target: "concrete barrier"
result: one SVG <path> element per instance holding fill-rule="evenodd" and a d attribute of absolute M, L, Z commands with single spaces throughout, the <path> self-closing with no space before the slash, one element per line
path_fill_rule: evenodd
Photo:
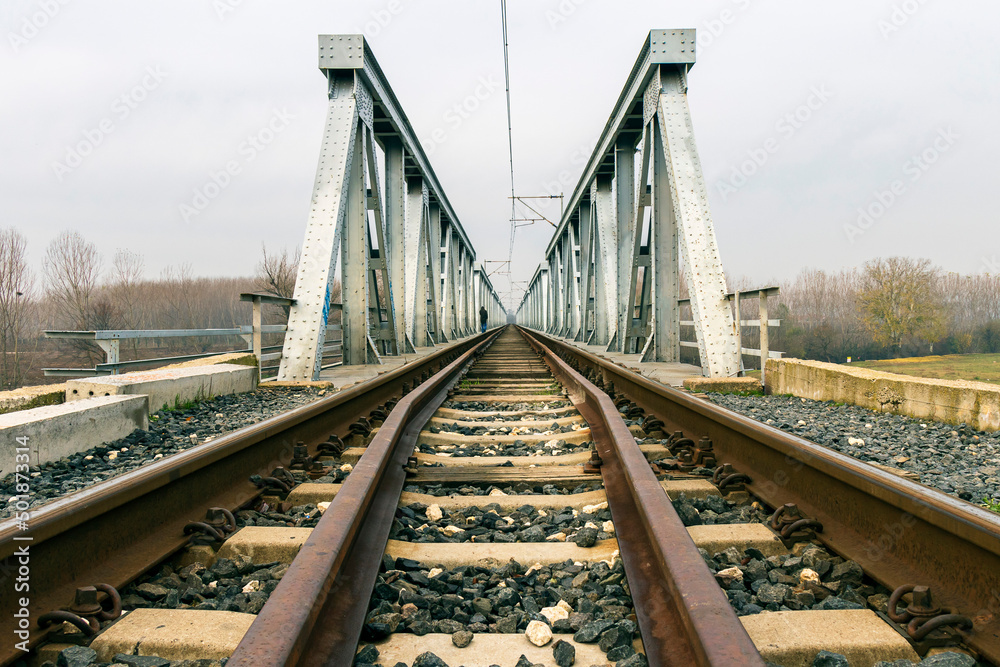
<path fill-rule="evenodd" d="M 29 450 L 29 465 L 37 465 L 56 460 L 125 437 L 135 430 L 148 428 L 147 396 L 102 396 L 58 405 L 46 406 L 0 415 L 0 439 L 4 443 L 0 450 L 0 478 L 15 471 L 17 438 L 27 438 L 26 446 Z"/>
<path fill-rule="evenodd" d="M 65 400 L 66 384 L 58 384 L 22 387 L 17 389 L 0 392 L 0 414 L 49 405 L 62 404 Z"/>
<path fill-rule="evenodd" d="M 917 418 L 956 424 L 965 423 L 979 430 L 1000 430 L 1000 385 L 980 382 L 932 379 L 907 376 L 868 369 L 821 362 L 792 359 L 768 359 L 766 370 L 767 392 L 771 394 L 787 394 L 810 399 L 852 404 L 878 411 L 895 413 Z"/>
<path fill-rule="evenodd" d="M 253 391 L 256 387 L 257 369 L 253 366 L 229 364 L 163 369 L 130 373 L 119 375 L 71 380 L 66 383 L 66 401 L 71 402 L 97 396 L 131 395 L 146 394 L 149 398 L 148 406 L 151 413 L 162 409 L 217 396 Z"/>

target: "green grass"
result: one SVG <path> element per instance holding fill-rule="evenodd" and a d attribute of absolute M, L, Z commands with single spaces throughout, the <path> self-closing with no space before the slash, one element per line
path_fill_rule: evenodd
<path fill-rule="evenodd" d="M 872 361 L 853 362 L 849 365 L 887 372 L 920 377 L 939 379 L 977 381 L 1000 384 L 1000 353 L 988 354 L 946 355 Z"/>
<path fill-rule="evenodd" d="M 1000 513 L 1000 502 L 994 500 L 988 496 L 984 496 L 982 500 L 981 507 L 982 507 L 996 513 Z"/>

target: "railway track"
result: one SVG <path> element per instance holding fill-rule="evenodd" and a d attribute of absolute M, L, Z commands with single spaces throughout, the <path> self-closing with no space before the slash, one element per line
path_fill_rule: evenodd
<path fill-rule="evenodd" d="M 90 645 L 100 663 L 134 651 L 168 658 L 229 657 L 228 665 L 493 664 L 757 665 L 810 663 L 821 648 L 842 651 L 857 665 L 910 657 L 942 645 L 963 645 L 986 661 L 997 662 L 996 575 L 1000 521 L 965 503 L 655 384 L 560 341 L 507 327 L 351 391 L 191 452 L 52 504 L 34 533 L 33 560 L 51 579 L 34 616 L 78 598 L 74 614 L 104 630 Z M 145 595 L 150 606 L 114 620 L 113 597 L 81 585 L 111 582 L 133 604 Z M 91 642 L 56 614 L 46 632 L 32 628 L 32 641 Z M 0 524 L 0 555 L 13 554 L 15 527 Z M 58 645 L 39 651 L 39 659 L 56 656 Z M 103 553 L 103 562 L 80 557 Z"/>

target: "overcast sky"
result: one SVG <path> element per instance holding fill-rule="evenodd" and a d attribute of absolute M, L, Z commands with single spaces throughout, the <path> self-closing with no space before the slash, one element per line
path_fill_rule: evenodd
<path fill-rule="evenodd" d="M 507 259 L 509 182 L 499 1 L 477 0 L 392 0 L 360 1 L 185 0 L 151 3 L 128 0 L 1 0 L 0 14 L 0 226 L 14 226 L 26 234 L 36 267 L 48 242 L 63 229 L 80 230 L 109 259 L 118 247 L 141 252 L 150 278 L 167 266 L 189 263 L 198 275 L 249 275 L 259 259 L 261 245 L 292 248 L 302 243 L 327 102 L 324 81 L 317 68 L 317 33 L 365 33 L 482 261 Z M 1000 5 L 994 0 L 841 0 L 834 2 L 759 0 L 622 1 L 594 0 L 511 0 L 508 4 L 516 186 L 522 196 L 572 191 L 650 28 L 696 28 L 699 32 L 698 62 L 691 73 L 689 96 L 724 266 L 729 274 L 762 283 L 792 277 L 805 267 L 835 269 L 894 254 L 927 257 L 948 271 L 1000 271 L 1000 233 L 995 203 L 1000 111 Z M 553 229 L 544 223 L 518 229 L 512 280 L 527 281 L 540 260 Z M 197 215 L 181 212 L 229 161 L 240 171 Z M 508 292 L 506 276 L 493 276 L 498 290 Z M 557 217 L 558 202 L 544 210 Z M 456 114 L 456 104 L 476 109 Z"/>

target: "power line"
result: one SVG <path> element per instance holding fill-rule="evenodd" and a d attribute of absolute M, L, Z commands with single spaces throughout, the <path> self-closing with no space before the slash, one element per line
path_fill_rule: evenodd
<path fill-rule="evenodd" d="M 515 204 L 516 206 L 515 191 L 513 147 L 509 65 L 509 57 L 506 0 L 501 0 L 503 48 L 507 111 L 511 190 L 511 222 L 508 261 L 508 267 L 512 261 L 516 224 L 514 220 L 516 216 Z"/>

